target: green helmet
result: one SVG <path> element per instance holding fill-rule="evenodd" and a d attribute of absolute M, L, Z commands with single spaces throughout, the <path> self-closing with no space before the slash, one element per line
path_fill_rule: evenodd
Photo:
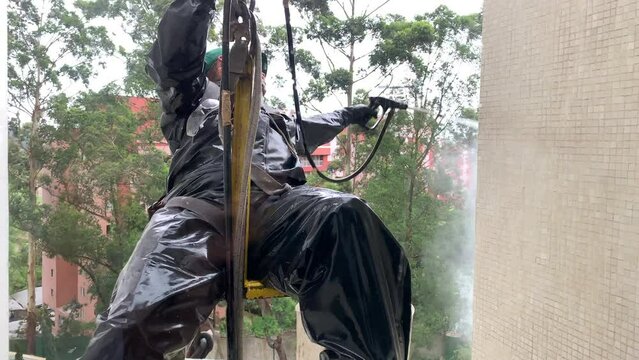
<path fill-rule="evenodd" d="M 222 54 L 222 48 L 219 48 L 208 51 L 205 55 L 204 60 L 204 74 L 208 73 L 211 68 Z"/>
<path fill-rule="evenodd" d="M 205 74 L 209 72 L 211 68 L 217 61 L 220 56 L 222 56 L 222 48 L 217 48 L 209 51 L 205 54 L 204 61 L 204 70 L 203 68 Z M 266 75 L 268 68 L 268 56 L 266 53 L 262 53 L 262 72 Z"/>

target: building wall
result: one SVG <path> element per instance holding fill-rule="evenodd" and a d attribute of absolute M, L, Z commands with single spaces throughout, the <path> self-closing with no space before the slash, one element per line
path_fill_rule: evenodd
<path fill-rule="evenodd" d="M 639 3 L 635 0 L 564 0 L 558 1 L 486 0 L 484 7 L 484 41 L 479 148 L 473 359 L 639 359 Z"/>
<path fill-rule="evenodd" d="M 332 159 L 331 158 L 331 153 L 332 149 L 331 147 L 331 143 L 319 146 L 311 155 L 317 167 L 320 171 L 326 171 L 328 168 Z M 309 173 L 314 172 L 314 170 L 308 161 L 305 154 L 298 154 L 303 167 L 304 172 Z"/>
<path fill-rule="evenodd" d="M 78 273 L 77 290 L 77 300 L 79 304 L 84 305 L 80 311 L 78 320 L 85 322 L 89 322 L 94 321 L 96 317 L 95 313 L 96 303 L 96 299 L 92 298 L 89 290 L 92 285 L 91 280 L 85 275 L 81 272 Z"/>
<path fill-rule="evenodd" d="M 77 267 L 65 261 L 60 256 L 50 257 L 43 255 L 42 260 L 42 281 L 43 303 L 55 311 L 55 317 L 54 332 L 57 332 L 61 323 L 61 319 L 66 316 L 64 306 L 77 299 L 78 273 Z"/>

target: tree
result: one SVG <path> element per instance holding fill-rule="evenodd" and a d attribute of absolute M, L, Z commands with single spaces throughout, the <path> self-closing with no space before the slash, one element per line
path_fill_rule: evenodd
<path fill-rule="evenodd" d="M 27 281 L 28 269 L 27 265 L 28 259 L 28 238 L 25 232 L 13 227 L 10 227 L 9 238 L 9 292 L 12 294 L 18 291 L 26 289 L 27 285 Z M 41 279 L 41 266 L 36 266 L 36 279 Z M 38 259 L 36 259 L 36 265 L 40 265 Z M 39 282 L 37 281 L 35 286 L 39 286 Z"/>
<path fill-rule="evenodd" d="M 376 31 L 379 26 L 376 14 L 389 0 L 380 1 L 376 4 L 366 3 L 367 7 L 363 10 L 358 7 L 359 3 L 355 0 L 347 2 L 341 0 L 321 1 L 297 0 L 292 2 L 300 12 L 306 24 L 302 31 L 303 36 L 315 46 L 318 42 L 323 58 L 328 66 L 328 71 L 324 72 L 315 54 L 305 49 L 298 49 L 296 53 L 297 59 L 303 69 L 313 77 L 308 84 L 306 103 L 315 100 L 323 100 L 327 95 L 346 96 L 345 106 L 351 106 L 355 97 L 355 86 L 363 81 L 373 74 L 378 74 L 379 66 L 372 68 L 368 64 L 369 51 L 368 44 L 375 42 Z M 274 43 L 281 47 L 285 44 L 283 36 L 284 30 L 280 28 L 276 32 L 281 36 L 274 36 Z"/>
<path fill-rule="evenodd" d="M 44 305 L 37 311 L 38 318 L 38 322 L 40 327 L 40 331 L 42 335 L 43 346 L 46 352 L 50 357 L 57 358 L 58 354 L 58 348 L 53 333 L 54 321 L 51 317 L 52 310 L 45 305 Z"/>
<path fill-rule="evenodd" d="M 17 113 L 11 125 L 14 134 L 10 152 L 11 191 L 10 198 L 12 225 L 28 233 L 29 252 L 28 259 L 29 274 L 27 278 L 29 293 L 27 327 L 27 353 L 35 352 L 36 313 L 35 308 L 35 264 L 38 254 L 35 244 L 41 229 L 45 208 L 39 203 L 37 192 L 47 181 L 42 175 L 42 169 L 48 158 L 47 139 L 51 127 L 45 120 L 52 96 L 62 90 L 63 86 L 71 82 L 80 81 L 87 85 L 90 76 L 93 72 L 93 60 L 114 50 L 104 27 L 88 26 L 82 16 L 73 9 L 67 8 L 63 0 L 49 0 L 37 5 L 31 0 L 10 0 L 8 8 L 8 52 L 9 104 Z M 28 124 L 21 125 L 20 121 L 23 116 L 27 117 Z"/>
<path fill-rule="evenodd" d="M 418 110 L 411 113 L 398 113 L 376 158 L 362 179 L 363 195 L 403 245 L 412 266 L 413 299 L 416 310 L 413 334 L 415 348 L 427 346 L 435 335 L 442 335 L 453 329 L 460 320 L 461 297 L 457 283 L 460 272 L 467 274 L 473 268 L 468 266 L 472 251 L 472 231 L 468 226 L 464 204 L 453 200 L 464 196 L 464 190 L 455 180 L 456 159 L 462 149 L 472 142 L 474 133 L 455 120 L 461 115 L 472 116 L 472 111 L 465 109 L 472 104 L 477 92 L 478 78 L 476 72 L 479 59 L 478 43 L 481 32 L 481 15 L 460 16 L 444 7 L 439 7 L 434 11 L 410 20 L 397 16 L 389 16 L 379 27 L 380 41 L 371 55 L 371 63 L 385 69 L 396 67 L 407 74 L 405 82 L 410 85 L 403 89 L 395 89 L 395 97 L 402 97 Z M 362 149 L 364 154 L 372 145 L 370 139 Z"/>
<path fill-rule="evenodd" d="M 73 101 L 62 94 L 55 98 L 50 114 L 57 126 L 51 137 L 57 145 L 52 151 L 49 169 L 53 181 L 50 186 L 57 199 L 57 205 L 49 213 L 43 230 L 42 245 L 48 254 L 61 256 L 66 260 L 76 265 L 92 280 L 92 292 L 98 299 L 100 309 L 107 304 L 119 272 L 123 268 L 147 222 L 145 207 L 161 196 L 164 190 L 165 179 L 168 169 L 166 156 L 154 147 L 161 135 L 155 126 L 145 127 L 149 121 L 154 122 L 154 117 L 148 113 L 134 114 L 130 108 L 126 98 L 118 97 L 118 88 L 108 87 L 98 92 L 88 92 L 80 95 Z"/>
<path fill-rule="evenodd" d="M 135 0 L 131 1 L 117 0 L 78 0 L 76 3 L 90 19 L 97 18 L 104 18 L 112 20 L 121 20 L 122 29 L 130 38 L 135 45 L 132 49 L 128 50 L 122 47 L 117 48 L 119 55 L 126 59 L 127 74 L 124 80 L 124 90 L 129 94 L 143 96 L 153 95 L 155 88 L 151 80 L 145 73 L 146 56 L 156 36 L 158 22 L 163 11 L 167 8 L 171 0 Z"/>
<path fill-rule="evenodd" d="M 382 76 L 382 81 L 389 72 L 380 72 L 381 66 L 371 66 L 368 60 L 370 52 L 373 48 L 370 44 L 375 44 L 379 22 L 376 13 L 390 1 L 385 0 L 372 3 L 353 0 L 348 2 L 341 0 L 320 1 L 298 0 L 292 2 L 301 15 L 306 24 L 300 29 L 296 29 L 296 57 L 297 65 L 309 78 L 307 85 L 302 91 L 302 104 L 308 108 L 319 111 L 316 103 L 332 96 L 345 106 L 350 106 L 359 100 L 367 103 L 367 99 L 357 99 L 357 87 L 362 86 L 375 75 Z M 357 151 L 357 131 L 349 127 L 338 139 L 338 144 L 343 155 L 342 168 L 348 174 L 355 166 L 355 155 Z M 286 29 L 281 26 L 267 29 L 268 39 L 267 48 L 276 56 L 287 57 Z M 348 184 L 347 189 L 352 192 L 359 192 L 357 181 Z"/>
<path fill-rule="evenodd" d="M 419 174 L 426 164 L 429 155 L 439 136 L 450 126 L 451 122 L 473 98 L 477 92 L 478 74 L 472 73 L 465 78 L 461 76 L 464 64 L 477 66 L 479 58 L 478 42 L 481 32 L 481 18 L 479 14 L 464 16 L 459 16 L 444 6 L 440 6 L 434 12 L 416 17 L 414 21 L 408 21 L 400 17 L 394 16 L 380 30 L 382 39 L 371 56 L 371 62 L 385 68 L 394 65 L 404 65 L 411 74 L 408 80 L 408 93 L 409 99 L 419 111 L 412 116 L 412 121 L 401 132 L 410 136 L 411 149 L 409 151 L 411 160 L 408 173 L 409 185 L 406 238 L 410 244 L 411 238 L 413 215 L 413 197 L 418 188 L 426 188 L 420 183 Z"/>
<path fill-rule="evenodd" d="M 252 317 L 248 327 L 248 332 L 256 337 L 265 339 L 270 347 L 275 350 L 280 360 L 286 360 L 287 356 L 284 349 L 282 336 L 284 332 L 295 328 L 296 321 L 295 306 L 295 302 L 289 297 L 260 300 L 257 301 L 260 311 L 260 316 Z M 251 307 L 255 307 L 255 303 L 250 303 L 246 305 L 251 312 Z"/>
<path fill-rule="evenodd" d="M 412 126 L 413 117 L 406 113 L 400 113 L 385 140 L 376 158 L 367 172 L 363 196 L 404 247 L 412 269 L 413 303 L 416 309 L 413 327 L 413 350 L 429 346 L 432 340 L 454 329 L 461 319 L 463 302 L 458 285 L 460 275 L 472 272 L 472 246 L 472 227 L 467 225 L 467 213 L 463 205 L 447 199 L 462 197 L 464 190 L 452 180 L 447 167 L 435 162 L 432 168 L 422 167 L 412 180 L 411 173 L 415 167 L 415 156 L 411 153 L 413 147 L 403 134 L 403 129 Z M 439 143 L 431 147 L 436 149 L 434 154 L 441 154 Z M 447 196 L 446 200 L 442 200 L 441 195 L 457 194 L 457 196 Z M 413 357 L 419 359 L 418 353 L 413 352 Z M 410 184 L 416 184 L 412 192 Z"/>
<path fill-rule="evenodd" d="M 295 301 L 289 297 L 282 297 L 280 298 L 249 300 L 245 302 L 245 312 L 247 316 L 244 317 L 244 330 L 253 336 L 264 339 L 271 348 L 275 350 L 280 360 L 286 360 L 287 356 L 283 344 L 283 336 L 285 332 L 295 329 L 296 323 Z M 221 333 L 226 335 L 226 323 L 222 322 L 217 324 Z"/>
<path fill-rule="evenodd" d="M 157 24 L 172 0 L 79 0 L 75 3 L 83 9 L 89 18 L 100 18 L 121 21 L 123 31 L 127 34 L 134 45 L 130 50 L 120 46 L 117 53 L 126 60 L 127 73 L 124 81 L 124 92 L 130 95 L 141 96 L 155 96 L 155 85 L 147 75 L 145 69 L 148 53 L 157 35 Z M 210 40 L 218 40 L 218 30 L 222 24 L 218 21 L 211 27 Z M 217 10 L 222 9 L 222 1 L 218 1 Z M 221 19 L 221 15 L 216 14 L 216 19 Z"/>

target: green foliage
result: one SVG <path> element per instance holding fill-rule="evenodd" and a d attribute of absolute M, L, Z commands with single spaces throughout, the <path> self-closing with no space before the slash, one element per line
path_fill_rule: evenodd
<path fill-rule="evenodd" d="M 274 317 L 270 316 L 260 316 L 252 318 L 251 324 L 249 330 L 251 334 L 257 337 L 264 338 L 275 336 L 281 332 L 279 325 Z"/>
<path fill-rule="evenodd" d="M 347 185 L 343 183 L 334 183 L 326 181 L 321 178 L 314 172 L 306 175 L 308 185 L 311 186 L 339 191 L 344 192 L 347 190 Z M 335 165 L 339 167 L 339 164 Z"/>
<path fill-rule="evenodd" d="M 341 19 L 329 12 L 329 13 L 314 13 L 306 29 L 306 34 L 309 39 L 324 41 L 335 48 L 344 48 L 348 47 L 353 43 L 362 43 L 367 37 L 369 32 L 373 27 L 374 23 L 366 16 L 357 16 L 351 13 L 345 19 Z"/>
<path fill-rule="evenodd" d="M 53 333 L 54 321 L 51 314 L 54 311 L 47 306 L 48 305 L 43 305 L 37 312 L 37 318 L 41 333 L 43 346 L 47 353 L 53 355 L 53 358 L 57 358 L 58 349 Z"/>
<path fill-rule="evenodd" d="M 11 119 L 10 171 L 11 175 L 10 193 L 12 224 L 16 227 L 28 232 L 37 237 L 41 231 L 41 221 L 44 217 L 47 209 L 37 202 L 35 190 L 48 183 L 49 179 L 40 172 L 50 158 L 50 149 L 52 126 L 42 120 L 49 109 L 52 96 L 69 82 L 80 81 L 87 85 L 93 70 L 93 60 L 113 51 L 113 45 L 109 40 L 105 27 L 85 26 L 85 20 L 73 9 L 66 7 L 64 2 L 59 0 L 47 1 L 44 6 L 37 5 L 31 1 L 14 0 L 9 2 L 8 14 L 9 40 L 8 66 L 10 106 L 18 111 L 15 118 Z M 20 118 L 26 115 L 30 123 L 22 123 Z"/>
<path fill-rule="evenodd" d="M 28 233 L 28 279 L 35 279 L 35 259 L 41 257 L 34 240 L 41 238 L 48 209 L 38 197 L 38 191 L 52 182 L 43 171 L 51 157 L 51 135 L 55 129 L 47 119 L 52 97 L 70 83 L 80 82 L 87 86 L 94 71 L 94 61 L 105 55 L 113 54 L 114 48 L 105 27 L 86 25 L 86 19 L 74 7 L 61 0 L 49 0 L 37 3 L 32 0 L 10 0 L 8 6 L 8 81 L 9 107 L 16 112 L 11 121 L 11 142 L 9 155 L 10 179 L 10 197 L 11 225 Z M 34 302 L 27 303 L 27 351 L 32 354 L 35 350 L 36 316 Z M 29 300 L 34 298 L 35 281 L 28 281 Z M 24 117 L 29 123 L 21 123 Z"/>
<path fill-rule="evenodd" d="M 286 110 L 286 105 L 280 98 L 273 96 L 267 96 L 269 97 L 265 97 L 265 100 L 266 104 L 274 108 L 282 111 Z"/>
<path fill-rule="evenodd" d="M 14 140 L 11 145 L 12 165 L 11 203 L 12 224 L 36 234 L 41 248 L 51 255 L 58 255 L 77 265 L 91 278 L 93 285 L 91 291 L 100 301 L 98 306 L 103 306 L 108 300 L 119 271 L 124 265 L 146 223 L 145 205 L 150 204 L 163 193 L 168 166 L 164 155 L 154 148 L 160 136 L 155 126 L 144 128 L 143 124 L 156 115 L 147 113 L 133 114 L 124 98 L 117 96 L 118 88 L 108 87 L 100 91 L 83 93 L 73 100 L 61 94 L 52 98 L 48 112 L 49 121 L 56 126 L 42 126 L 40 139 L 46 139 L 48 146 L 43 142 L 42 147 L 47 149 L 46 154 L 37 158 L 42 167 L 47 168 L 48 175 L 40 177 L 40 186 L 47 186 L 49 194 L 57 196 L 57 205 L 53 208 L 41 205 L 34 209 L 29 208 L 27 147 L 21 145 L 32 139 L 29 124 L 19 127 L 14 123 Z M 107 223 L 109 232 L 105 234 L 100 221 Z"/>
<path fill-rule="evenodd" d="M 27 235 L 25 232 L 13 227 L 10 227 L 9 240 L 9 293 L 11 294 L 26 289 L 27 285 L 27 268 L 28 240 Z M 37 259 L 36 268 L 36 279 L 40 279 L 42 270 L 40 264 L 42 259 Z"/>
<path fill-rule="evenodd" d="M 311 79 L 306 89 L 302 94 L 302 102 L 306 103 L 314 100 L 321 101 L 325 99 L 329 90 L 329 89 L 324 78 L 317 79 Z"/>
<path fill-rule="evenodd" d="M 426 20 L 416 21 L 408 21 L 402 18 L 395 18 L 389 17 L 387 22 L 382 23 L 380 27 L 380 34 L 381 40 L 375 50 L 371 55 L 370 59 L 372 66 L 380 66 L 386 69 L 397 63 L 410 62 L 418 62 L 418 54 L 429 51 L 435 38 L 435 31 L 432 24 Z"/>
<path fill-rule="evenodd" d="M 443 6 L 433 12 L 408 20 L 399 16 L 389 16 L 378 28 L 380 40 L 370 57 L 371 63 L 383 69 L 390 69 L 400 66 L 409 71 L 406 81 L 410 101 L 421 110 L 412 113 L 400 112 L 395 118 L 375 159 L 361 180 L 362 195 L 403 245 L 412 267 L 413 303 L 416 308 L 413 329 L 413 348 L 427 347 L 432 340 L 456 328 L 465 316 L 464 299 L 460 291 L 459 279 L 472 273 L 472 236 L 464 204 L 457 201 L 466 195 L 451 177 L 457 175 L 456 156 L 473 143 L 477 132 L 451 121 L 461 115 L 476 118 L 476 113 L 469 107 L 477 95 L 478 75 L 461 76 L 463 65 L 472 69 L 478 64 L 478 43 L 481 17 L 477 15 L 459 16 Z M 373 145 L 375 134 L 369 134 L 366 141 L 358 147 L 356 157 L 360 163 Z"/>
<path fill-rule="evenodd" d="M 341 69 L 336 69 L 329 73 L 325 75 L 325 81 L 328 89 L 333 90 L 348 91 L 349 86 L 352 84 L 353 74 L 346 69 L 340 68 Z"/>
<path fill-rule="evenodd" d="M 314 101 L 322 101 L 330 95 L 338 97 L 346 96 L 345 105 L 352 105 L 356 84 L 377 71 L 368 65 L 367 44 L 375 41 L 379 25 L 375 13 L 383 4 L 374 10 L 356 11 L 356 0 L 347 8 L 343 2 L 335 0 L 324 1 L 306 0 L 291 1 L 294 8 L 300 12 L 305 22 L 303 27 L 295 30 L 295 34 L 303 36 L 295 41 L 297 67 L 310 76 L 306 88 L 301 91 L 304 105 L 312 107 Z M 268 48 L 286 56 L 286 43 L 285 30 L 281 27 L 269 29 Z M 317 58 L 317 54 L 301 47 L 302 39 L 311 44 L 313 50 L 321 49 L 323 57 Z"/>
<path fill-rule="evenodd" d="M 271 304 L 273 315 L 277 320 L 280 327 L 283 331 L 290 330 L 294 328 L 296 323 L 295 306 L 294 300 L 288 297 L 281 298 L 276 298 L 272 300 Z"/>
<path fill-rule="evenodd" d="M 363 185 L 365 189 L 362 195 L 402 244 L 411 263 L 412 271 L 413 303 L 416 308 L 413 329 L 413 343 L 416 348 L 429 345 L 432 339 L 453 329 L 460 321 L 462 301 L 457 283 L 460 273 L 467 274 L 473 270 L 468 260 L 472 257 L 472 244 L 467 240 L 473 238 L 465 224 L 465 210 L 454 203 L 438 199 L 438 195 L 456 193 L 462 191 L 454 186 L 448 174 L 450 167 L 445 164 L 429 169 L 424 167 L 423 158 L 424 152 L 413 143 L 405 141 L 403 134 L 410 128 L 419 128 L 416 117 L 404 114 L 399 117 L 381 148 L 378 156 L 369 169 Z M 436 147 L 425 143 L 426 147 Z"/>
<path fill-rule="evenodd" d="M 42 90 L 61 89 L 64 80 L 81 81 L 87 85 L 93 70 L 92 60 L 104 54 L 113 52 L 114 48 L 104 27 L 87 26 L 84 18 L 74 10 L 68 8 L 62 0 L 49 0 L 42 6 L 29 0 L 11 0 L 9 4 L 8 20 L 9 32 L 9 86 L 12 104 L 24 108 L 23 99 L 46 95 Z"/>
<path fill-rule="evenodd" d="M 296 324 L 295 302 L 288 297 L 266 300 L 270 302 L 270 313 L 260 315 L 251 317 L 249 321 L 245 325 L 249 333 L 257 337 L 269 339 L 279 336 L 286 331 L 294 329 Z M 247 309 L 257 306 L 256 301 L 252 301 L 247 302 Z"/>
<path fill-rule="evenodd" d="M 466 107 L 461 110 L 461 117 L 468 119 L 477 120 L 475 121 L 479 120 L 479 117 L 477 109 L 471 108 Z"/>
<path fill-rule="evenodd" d="M 319 78 L 321 75 L 320 70 L 321 72 L 321 65 L 320 61 L 315 58 L 312 53 L 304 49 L 300 49 L 296 51 L 296 65 L 309 74 L 314 78 Z"/>
<path fill-rule="evenodd" d="M 453 352 L 453 356 L 449 359 L 452 360 L 471 360 L 472 358 L 472 350 L 471 348 L 468 344 L 467 346 L 461 347 L 457 349 Z"/>
<path fill-rule="evenodd" d="M 115 19 L 121 20 L 124 32 L 128 35 L 136 47 L 129 51 L 120 48 L 120 55 L 126 59 L 127 74 L 124 80 L 125 88 L 127 94 L 143 96 L 154 95 L 154 85 L 145 72 L 146 57 L 151 46 L 157 35 L 157 26 L 164 11 L 172 0 L 79 0 L 75 2 L 90 19 L 96 18 Z"/>
<path fill-rule="evenodd" d="M 329 2 L 322 0 L 294 0 L 290 2 L 296 7 L 306 12 L 321 13 L 330 13 L 329 6 Z"/>
<path fill-rule="evenodd" d="M 126 262 L 147 222 L 145 206 L 149 205 L 163 193 L 168 166 L 164 154 L 155 149 L 155 144 L 160 138 L 154 125 L 146 132 L 145 124 L 149 119 L 147 113 L 135 114 L 130 110 L 126 99 L 116 96 L 117 88 L 108 87 L 96 93 L 92 92 L 82 93 L 74 101 L 62 95 L 56 97 L 50 114 L 57 126 L 52 138 L 61 146 L 54 147 L 48 167 L 52 176 L 56 181 L 52 188 L 58 197 L 58 204 L 48 215 L 41 243 L 42 248 L 50 255 L 58 255 L 79 266 L 90 278 L 93 284 L 91 291 L 99 300 L 99 309 L 107 303 L 118 274 Z"/>
<path fill-rule="evenodd" d="M 66 314 L 61 323 L 58 336 L 58 341 L 62 340 L 62 341 L 85 335 L 88 331 L 89 332 L 95 329 L 95 323 L 84 323 L 79 320 L 81 312 L 83 306 L 76 301 L 71 302 L 63 307 Z"/>
<path fill-rule="evenodd" d="M 379 27 L 380 40 L 370 56 L 371 64 L 385 69 L 402 66 L 410 71 L 409 86 L 412 101 L 416 107 L 423 108 L 436 121 L 441 122 L 445 115 L 454 116 L 462 107 L 470 105 L 468 101 L 477 95 L 478 78 L 477 74 L 463 75 L 462 66 L 471 67 L 476 71 L 480 56 L 481 14 L 474 14 L 462 16 L 441 5 L 433 12 L 417 16 L 412 21 L 398 16 L 389 16 Z"/>

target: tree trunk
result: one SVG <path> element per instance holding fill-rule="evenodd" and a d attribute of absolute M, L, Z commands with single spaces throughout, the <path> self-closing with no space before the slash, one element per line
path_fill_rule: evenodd
<path fill-rule="evenodd" d="M 279 360 L 287 360 L 287 358 L 285 350 L 283 345 L 282 336 L 280 335 L 279 334 L 274 342 L 273 347 L 276 352 L 278 356 Z"/>
<path fill-rule="evenodd" d="M 275 350 L 278 356 L 278 360 L 287 360 L 286 353 L 283 344 L 283 340 L 281 334 L 273 340 L 268 338 L 266 339 L 268 346 Z M 259 299 L 258 302 L 262 315 L 263 316 L 267 316 L 272 315 L 270 300 L 266 299 Z"/>
<path fill-rule="evenodd" d="M 36 324 L 37 320 L 36 309 L 35 295 L 36 279 L 35 275 L 36 259 L 36 251 L 35 238 L 30 232 L 28 235 L 28 265 L 27 288 L 28 292 L 27 313 L 27 326 L 26 330 L 27 348 L 27 354 L 35 354 L 36 346 L 35 339 L 36 341 Z"/>
<path fill-rule="evenodd" d="M 36 346 L 36 325 L 37 321 L 35 296 L 36 280 L 36 260 L 38 255 L 35 236 L 32 229 L 28 234 L 28 259 L 27 292 L 28 297 L 27 306 L 27 325 L 26 329 L 27 351 L 28 354 L 35 354 Z M 41 113 L 41 109 L 39 91 L 36 91 L 34 109 L 31 117 L 32 123 L 29 145 L 29 200 L 33 210 L 38 206 L 37 201 L 37 179 L 40 169 L 35 152 L 34 147 L 39 141 L 38 134 L 38 130 Z"/>
<path fill-rule="evenodd" d="M 413 247 L 412 245 L 413 231 L 413 225 L 412 221 L 413 215 L 413 203 L 415 192 L 415 183 L 416 181 L 414 173 L 409 176 L 409 185 L 408 200 L 407 209 L 406 228 L 406 232 L 405 236 L 406 244 L 408 248 L 409 255 L 412 256 L 411 251 Z"/>

